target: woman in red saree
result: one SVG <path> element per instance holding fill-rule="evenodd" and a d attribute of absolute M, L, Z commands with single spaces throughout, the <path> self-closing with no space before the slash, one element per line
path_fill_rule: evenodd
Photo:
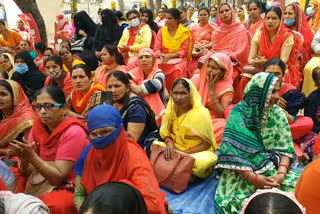
<path fill-rule="evenodd" d="M 311 58 L 311 45 L 314 35 L 314 34 L 309 26 L 305 15 L 302 9 L 299 4 L 295 3 L 293 3 L 287 6 L 286 6 L 284 14 L 284 23 L 289 29 L 293 30 L 302 34 L 303 38 L 303 54 L 302 56 L 304 57 L 302 66 L 304 67 L 304 66 Z"/>
<path fill-rule="evenodd" d="M 71 116 L 82 118 L 81 116 L 86 116 L 89 110 L 96 106 L 100 104 L 100 100 L 98 94 L 102 91 L 106 90 L 104 86 L 99 84 L 93 85 L 91 78 L 91 72 L 87 66 L 82 64 L 80 64 L 73 67 L 71 71 L 71 81 L 74 89 L 71 93 L 67 100 L 67 104 L 69 108 L 68 115 Z"/>
<path fill-rule="evenodd" d="M 155 114 L 155 118 L 159 127 L 161 124 L 162 118 L 165 112 L 165 107 L 163 103 L 162 98 L 164 98 L 165 86 L 164 87 L 165 81 L 164 73 L 159 69 L 155 53 L 150 49 L 142 49 L 138 54 L 138 60 L 139 66 L 128 73 L 131 76 L 133 83 L 131 83 L 131 90 L 136 94 L 144 98 L 144 99 L 149 105 Z"/>
<path fill-rule="evenodd" d="M 216 28 L 213 33 L 212 40 L 212 48 L 211 50 L 213 53 L 218 52 L 223 53 L 229 56 L 232 61 L 236 61 L 242 67 L 247 65 L 248 61 L 250 42 L 248 33 L 244 25 L 236 20 L 236 16 L 232 7 L 229 3 L 222 3 L 219 8 L 219 17 L 222 22 L 220 27 Z M 212 54 L 208 53 L 207 55 L 208 57 Z"/>
<path fill-rule="evenodd" d="M 57 44 L 59 39 L 63 40 L 64 41 L 68 41 L 71 37 L 71 33 L 69 28 L 70 28 L 68 23 L 65 18 L 63 14 L 60 14 L 56 16 L 56 20 L 54 24 L 55 33 L 54 38 L 55 44 Z"/>
<path fill-rule="evenodd" d="M 197 67 L 197 65 L 198 61 L 202 61 L 203 59 L 202 55 L 203 56 L 208 52 L 206 51 L 211 50 L 212 46 L 212 44 L 211 40 L 213 32 L 217 26 L 215 24 L 209 23 L 209 18 L 210 12 L 208 8 L 204 7 L 199 9 L 198 13 L 199 19 L 199 23 L 193 25 L 190 29 L 193 35 L 194 39 L 194 45 L 192 55 L 193 58 L 192 63 L 189 64 L 189 68 L 188 69 L 189 73 L 189 77 L 192 77 L 193 73 L 193 72 Z"/>
<path fill-rule="evenodd" d="M 187 68 L 188 64 L 191 60 L 192 54 L 192 37 L 190 31 L 186 28 L 179 24 L 180 16 L 179 10 L 174 8 L 170 8 L 166 13 L 167 25 L 160 30 L 158 32 L 155 44 L 154 50 L 157 56 L 160 60 L 159 68 L 165 73 L 166 81 L 166 88 L 170 94 L 171 90 L 172 84 L 174 80 L 183 77 L 187 77 Z"/>
<path fill-rule="evenodd" d="M 23 137 L 27 138 L 36 116 L 34 113 L 24 92 L 20 85 L 17 82 L 9 80 L 0 80 L 0 143 L 0 156 L 5 155 L 7 150 L 5 148 L 14 140 L 22 140 L 22 136 Z"/>
<path fill-rule="evenodd" d="M 125 65 L 123 57 L 118 51 L 117 47 L 114 45 L 105 45 L 102 49 L 100 53 L 101 60 L 101 64 L 96 70 L 94 75 L 93 82 L 95 84 L 104 85 L 102 86 L 106 87 L 106 80 L 109 73 L 116 70 L 125 72 L 126 73 L 128 72 L 129 68 Z"/>
<path fill-rule="evenodd" d="M 82 151 L 88 143 L 87 137 L 87 129 L 84 123 L 74 118 L 65 116 L 65 97 L 62 90 L 54 86 L 50 86 L 40 90 L 35 99 L 35 104 L 33 107 L 40 119 L 36 119 L 30 133 L 28 140 L 24 137 L 23 142 L 16 141 L 10 144 L 10 152 L 16 155 L 22 161 L 18 168 L 20 172 L 16 174 L 16 179 L 19 183 L 19 189 L 25 193 L 39 197 L 49 208 L 51 214 L 76 214 L 77 211 L 73 201 L 73 193 L 75 185 L 76 174 L 72 171 L 75 163 L 79 158 Z M 27 180 L 26 184 L 23 183 L 21 177 Z"/>
<path fill-rule="evenodd" d="M 261 16 L 262 10 L 262 5 L 260 1 L 256 0 L 250 0 L 248 4 L 248 11 L 250 18 L 245 24 L 248 31 L 250 32 L 251 36 L 252 38 L 258 29 L 262 28 L 264 20 L 263 19 Z"/>
<path fill-rule="evenodd" d="M 213 130 L 218 144 L 219 146 L 223 135 L 226 122 L 226 118 L 224 116 L 224 112 L 226 108 L 230 105 L 233 99 L 234 92 L 233 85 L 233 67 L 232 62 L 229 57 L 225 54 L 221 53 L 216 53 L 211 55 L 209 59 L 206 63 L 202 68 L 199 74 L 194 75 L 192 79 L 200 94 L 202 98 L 202 105 L 208 108 L 213 122 Z"/>
<path fill-rule="evenodd" d="M 123 182 L 129 184 L 139 190 L 144 199 L 149 214 L 166 214 L 164 196 L 160 191 L 159 185 L 156 179 L 151 165 L 145 153 L 137 143 L 127 138 L 127 134 L 123 127 L 121 115 L 117 109 L 110 105 L 102 105 L 95 108 L 89 113 L 87 122 L 89 130 L 89 136 L 91 144 L 86 147 L 82 153 L 76 165 L 75 172 L 78 175 L 74 200 L 77 207 L 79 208 L 87 196 L 98 186 L 110 182 Z"/>

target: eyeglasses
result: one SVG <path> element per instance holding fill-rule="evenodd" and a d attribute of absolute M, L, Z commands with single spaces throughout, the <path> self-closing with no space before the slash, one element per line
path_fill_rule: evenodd
<path fill-rule="evenodd" d="M 45 111 L 50 111 L 54 108 L 52 107 L 60 107 L 64 105 L 62 104 L 55 104 L 49 103 L 46 103 L 42 104 L 36 104 L 32 106 L 35 111 L 40 112 L 43 107 Z"/>

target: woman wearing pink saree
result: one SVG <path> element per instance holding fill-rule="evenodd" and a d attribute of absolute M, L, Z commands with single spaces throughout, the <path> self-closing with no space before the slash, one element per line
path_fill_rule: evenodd
<path fill-rule="evenodd" d="M 233 66 L 232 62 L 229 57 L 225 54 L 221 53 L 216 53 L 211 55 L 209 59 L 206 63 L 202 68 L 199 74 L 195 74 L 192 79 L 200 94 L 202 98 L 202 105 L 209 109 L 213 122 L 213 129 L 218 145 L 220 144 L 224 131 L 226 123 L 226 119 L 224 116 L 225 109 L 232 103 L 234 93 L 233 84 Z"/>
<path fill-rule="evenodd" d="M 188 69 L 190 78 L 193 74 L 193 72 L 197 67 L 198 60 L 199 61 L 203 61 L 204 57 L 203 56 L 212 48 L 212 44 L 211 40 L 213 33 L 213 32 L 217 26 L 217 25 L 210 23 L 209 20 L 210 13 L 208 8 L 204 7 L 203 7 L 199 9 L 198 16 L 199 23 L 193 25 L 190 30 L 192 33 L 194 37 L 194 45 L 192 55 L 193 59 Z"/>
<path fill-rule="evenodd" d="M 232 61 L 236 61 L 242 67 L 248 64 L 248 60 L 250 48 L 250 38 L 249 34 L 243 24 L 237 21 L 235 13 L 232 7 L 229 3 L 222 3 L 219 8 L 219 18 L 221 21 L 221 26 L 215 29 L 213 33 L 212 40 L 212 48 L 211 50 L 213 53 L 218 52 L 223 53 L 229 56 Z"/>

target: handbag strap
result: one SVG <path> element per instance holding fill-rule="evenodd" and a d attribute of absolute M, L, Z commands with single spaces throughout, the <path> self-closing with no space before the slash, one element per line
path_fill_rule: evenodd
<path fill-rule="evenodd" d="M 171 177 L 176 170 L 178 166 L 182 160 L 184 156 L 180 154 L 179 154 L 176 162 L 170 173 L 169 172 L 168 176 L 161 180 L 159 180 L 159 184 L 163 183 L 164 182 Z"/>

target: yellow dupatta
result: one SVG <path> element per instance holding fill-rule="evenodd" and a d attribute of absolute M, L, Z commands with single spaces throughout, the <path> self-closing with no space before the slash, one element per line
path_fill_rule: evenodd
<path fill-rule="evenodd" d="M 213 131 L 212 120 L 209 111 L 203 106 L 201 101 L 201 97 L 196 88 L 194 84 L 188 79 L 183 79 L 188 82 L 190 89 L 190 97 L 192 105 L 192 109 L 185 113 L 184 119 L 179 124 L 179 133 L 171 133 L 174 121 L 178 119 L 175 111 L 173 99 L 171 94 L 160 130 L 160 134 L 162 138 L 168 136 L 172 137 L 175 143 L 185 143 L 184 140 L 186 136 L 187 131 L 191 131 L 195 135 L 199 137 L 203 140 L 211 144 L 213 148 L 213 152 L 217 147 L 215 137 Z"/>
<path fill-rule="evenodd" d="M 166 26 L 161 29 L 162 35 L 162 40 L 164 48 L 168 49 L 169 51 L 169 53 L 175 53 L 181 50 L 182 45 L 185 40 L 188 39 L 189 39 L 188 53 L 187 58 L 189 60 L 191 60 L 192 52 L 192 36 L 190 31 L 186 28 L 179 24 L 178 28 L 174 37 L 171 36 L 168 30 L 168 27 Z"/>

